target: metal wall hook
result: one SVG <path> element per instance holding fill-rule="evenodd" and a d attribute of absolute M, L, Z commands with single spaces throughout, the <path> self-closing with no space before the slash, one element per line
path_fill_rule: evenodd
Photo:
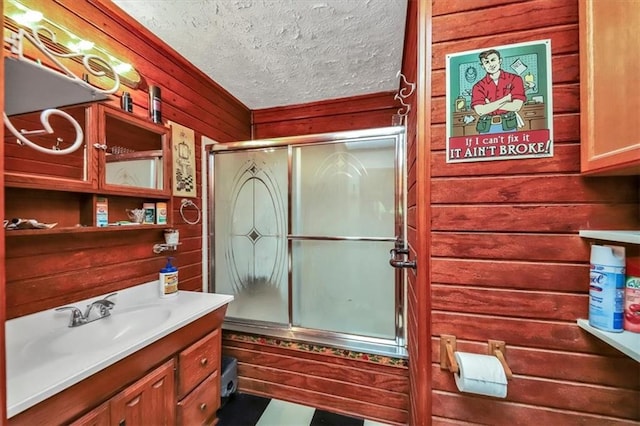
<path fill-rule="evenodd" d="M 404 85 L 409 86 L 409 88 L 405 87 L 401 88 L 399 92 L 399 95 L 404 98 L 406 98 L 412 95 L 415 89 L 416 85 L 417 84 L 408 82 L 403 73 L 399 70 L 396 76 L 401 78 Z M 410 90 L 407 94 L 406 90 Z"/>
<path fill-rule="evenodd" d="M 404 101 L 413 94 L 415 90 L 416 84 L 408 82 L 405 76 L 399 70 L 395 77 L 401 77 L 401 87 L 394 97 L 394 100 L 397 100 L 403 106 L 398 110 L 396 115 L 400 117 L 400 121 L 404 123 L 404 119 L 408 114 L 411 108 L 411 105 Z"/>

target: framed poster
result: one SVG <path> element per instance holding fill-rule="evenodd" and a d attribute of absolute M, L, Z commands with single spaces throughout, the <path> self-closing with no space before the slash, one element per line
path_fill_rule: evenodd
<path fill-rule="evenodd" d="M 196 197 L 196 169 L 195 146 L 195 135 L 193 130 L 178 124 L 170 122 L 172 130 L 173 184 L 173 195 L 177 196 Z"/>
<path fill-rule="evenodd" d="M 553 123 L 551 57 L 550 39 L 523 43 L 483 48 L 446 56 L 446 162 L 451 163 L 546 157 L 553 157 Z"/>

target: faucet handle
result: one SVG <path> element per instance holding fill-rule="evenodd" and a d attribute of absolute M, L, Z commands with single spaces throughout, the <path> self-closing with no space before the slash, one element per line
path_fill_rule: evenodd
<path fill-rule="evenodd" d="M 106 296 L 101 299 L 95 301 L 88 305 L 85 313 L 84 317 L 88 320 L 93 307 L 95 307 L 99 310 L 100 318 L 106 317 L 110 315 L 110 310 L 115 306 L 115 302 L 108 300 L 111 296 L 112 297 L 118 294 L 117 293 L 113 293 Z"/>
<path fill-rule="evenodd" d="M 103 299 L 99 300 L 99 301 L 110 308 L 114 306 L 115 304 L 116 303 L 108 299 L 117 295 L 119 293 L 115 292 L 104 297 Z"/>
<path fill-rule="evenodd" d="M 55 311 L 60 311 L 71 310 L 71 316 L 69 324 L 69 327 L 75 327 L 85 323 L 86 319 L 78 308 L 73 306 L 66 306 L 60 307 L 55 309 Z"/>
<path fill-rule="evenodd" d="M 108 299 L 117 295 L 119 293 L 115 292 L 106 296 L 102 299 L 99 301 L 110 310 L 114 305 L 115 307 L 115 302 L 108 300 Z"/>

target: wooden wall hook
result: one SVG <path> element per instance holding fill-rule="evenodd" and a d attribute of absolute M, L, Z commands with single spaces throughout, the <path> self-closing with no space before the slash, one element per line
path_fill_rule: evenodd
<path fill-rule="evenodd" d="M 441 369 L 447 369 L 453 373 L 459 373 L 459 367 L 455 359 L 454 353 L 456 349 L 456 337 L 452 335 L 440 335 L 440 363 Z"/>
<path fill-rule="evenodd" d="M 504 341 L 490 340 L 488 342 L 488 351 L 489 355 L 496 356 L 500 362 L 505 372 L 506 377 L 510 380 L 513 376 L 512 371 L 508 365 L 505 357 L 506 353 L 506 345 Z"/>

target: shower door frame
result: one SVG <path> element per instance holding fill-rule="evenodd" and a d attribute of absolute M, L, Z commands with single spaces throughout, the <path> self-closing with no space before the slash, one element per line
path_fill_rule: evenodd
<path fill-rule="evenodd" d="M 291 234 L 291 223 L 287 227 L 287 238 L 288 324 L 251 320 L 242 321 L 232 318 L 225 318 L 223 329 L 232 331 L 256 334 L 299 342 L 321 344 L 343 349 L 403 358 L 407 358 L 408 354 L 406 346 L 406 269 L 395 269 L 395 340 L 293 326 L 292 290 L 293 286 L 291 255 L 293 241 L 318 239 L 340 241 L 378 241 L 389 242 L 397 248 L 398 241 L 406 247 L 406 134 L 405 128 L 400 126 L 361 130 L 234 142 L 222 144 L 212 144 L 206 152 L 208 212 L 209 210 L 207 239 L 208 249 L 208 292 L 215 292 L 215 190 L 214 157 L 217 152 L 242 151 L 256 151 L 277 147 L 288 147 L 288 167 L 287 174 L 289 207 L 287 222 L 291 217 L 292 147 L 319 144 L 358 141 L 380 138 L 395 138 L 395 220 L 394 229 L 395 237 L 331 237 L 299 236 Z"/>

